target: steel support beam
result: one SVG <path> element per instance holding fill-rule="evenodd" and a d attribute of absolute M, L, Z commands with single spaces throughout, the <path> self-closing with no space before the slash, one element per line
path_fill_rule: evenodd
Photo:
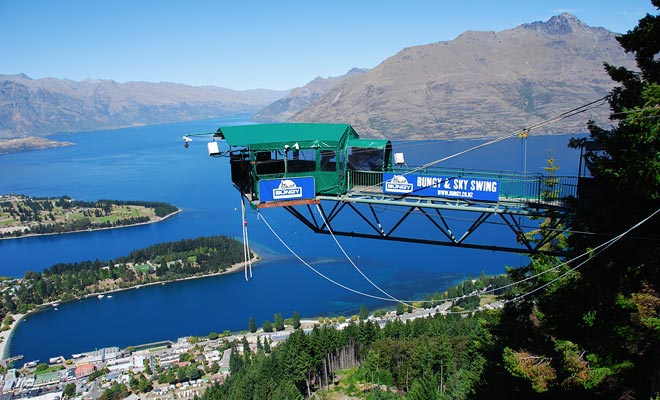
<path fill-rule="evenodd" d="M 540 253 L 557 256 L 565 256 L 563 252 L 546 245 L 562 233 L 561 227 L 569 225 L 572 218 L 572 210 L 559 204 L 546 205 L 538 204 L 527 204 L 521 201 L 504 201 L 496 203 L 470 203 L 463 201 L 405 197 L 397 199 L 381 195 L 375 196 L 367 196 L 361 194 L 356 196 L 330 197 L 319 197 L 318 207 L 323 216 L 322 220 L 309 204 L 301 205 L 287 204 L 282 207 L 315 233 L 342 236 L 476 249 L 527 254 Z M 475 232 L 484 229 L 485 224 L 497 223 L 511 231 L 511 238 L 515 238 L 517 246 L 495 243 L 482 243 L 470 240 Z M 398 233 L 415 212 L 422 214 L 438 234 L 437 237 L 418 237 Z M 458 235 L 456 227 L 452 229 L 444 213 L 461 211 L 470 226 Z M 390 208 L 398 208 L 401 214 L 386 226 L 374 206 L 386 206 Z M 334 223 L 338 216 L 351 211 L 357 217 L 349 230 L 338 227 Z M 536 221 L 540 218 L 550 219 L 550 227 L 542 230 L 522 224 L 521 220 Z M 487 222 L 492 215 L 498 215 L 502 222 Z M 531 231 L 535 234 L 533 240 L 527 236 Z"/>

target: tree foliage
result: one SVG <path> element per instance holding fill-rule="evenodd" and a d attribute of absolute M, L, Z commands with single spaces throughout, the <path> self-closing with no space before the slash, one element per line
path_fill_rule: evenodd
<path fill-rule="evenodd" d="M 299 314 L 296 310 L 295 312 L 294 310 L 292 320 L 292 325 L 294 329 L 296 329 L 300 328 L 301 324 L 301 319 Z"/>
<path fill-rule="evenodd" d="M 359 308 L 359 313 L 358 315 L 360 320 L 362 321 L 366 320 L 369 316 L 369 311 L 366 305 L 361 305 L 360 310 Z"/>
<path fill-rule="evenodd" d="M 608 128 L 599 127 L 593 120 L 589 122 L 590 138 L 572 139 L 570 146 L 584 146 L 586 164 L 593 178 L 582 179 L 574 229 L 566 244 L 571 255 L 586 255 L 572 264 L 563 265 L 555 258 L 543 256 L 532 257 L 529 267 L 511 271 L 512 278 L 521 282 L 518 295 L 525 293 L 524 298 L 508 303 L 498 327 L 500 361 L 493 353 L 485 384 L 479 389 L 492 398 L 509 398 L 500 393 L 513 390 L 527 398 L 654 398 L 660 391 L 660 338 L 658 332 L 660 305 L 658 272 L 660 264 L 660 216 L 651 217 L 660 207 L 660 62 L 659 54 L 660 16 L 646 15 L 633 30 L 617 38 L 625 50 L 635 55 L 639 72 L 605 64 L 606 71 L 618 85 L 610 94 L 611 119 L 618 125 Z M 533 281 L 522 282 L 525 277 L 544 273 Z M 611 238 L 616 240 L 603 248 L 602 243 Z M 660 0 L 652 3 L 660 9 Z"/>
<path fill-rule="evenodd" d="M 335 372 L 342 369 L 356 367 L 361 381 L 373 384 L 384 384 L 410 391 L 411 398 L 468 399 L 472 394 L 486 362 L 480 350 L 490 345 L 491 337 L 487 328 L 492 321 L 484 315 L 478 318 L 445 317 L 439 315 L 435 317 L 415 319 L 407 322 L 390 321 L 381 329 L 377 323 L 371 321 L 351 322 L 342 331 L 326 326 L 317 326 L 307 333 L 300 329 L 294 330 L 286 341 L 282 342 L 267 356 L 258 352 L 254 357 L 244 358 L 232 355 L 231 375 L 224 384 L 206 391 L 201 400 L 222 399 L 270 399 L 307 397 L 313 392 L 326 388 L 333 381 Z M 370 398 L 399 398 L 381 393 Z M 428 393 L 433 393 L 438 397 L 423 397 Z"/>
<path fill-rule="evenodd" d="M 601 128 L 593 121 L 589 122 L 590 138 L 597 146 L 586 153 L 586 163 L 595 178 L 610 186 L 617 188 L 621 192 L 632 192 L 639 198 L 660 199 L 660 160 L 658 156 L 660 149 L 660 110 L 658 106 L 660 98 L 660 61 L 658 57 L 660 46 L 657 38 L 660 37 L 660 16 L 647 15 L 629 32 L 616 38 L 626 52 L 634 53 L 639 71 L 631 71 L 624 68 L 605 64 L 606 69 L 612 79 L 620 85 L 611 92 L 609 102 L 612 111 L 611 119 L 618 122 L 618 126 L 610 129 Z M 584 145 L 584 140 L 572 140 L 572 146 Z M 653 0 L 653 4 L 659 8 L 660 2 Z"/>
<path fill-rule="evenodd" d="M 277 331 L 283 331 L 285 328 L 284 319 L 281 313 L 278 313 L 274 314 L 274 329 Z"/>
<path fill-rule="evenodd" d="M 104 390 L 103 394 L 98 398 L 101 400 L 121 400 L 127 397 L 130 393 L 126 385 L 122 383 L 114 382 L 111 386 Z"/>
<path fill-rule="evenodd" d="M 74 383 L 67 383 L 64 388 L 63 392 L 63 396 L 66 398 L 71 398 L 75 396 L 76 392 L 76 384 Z"/>

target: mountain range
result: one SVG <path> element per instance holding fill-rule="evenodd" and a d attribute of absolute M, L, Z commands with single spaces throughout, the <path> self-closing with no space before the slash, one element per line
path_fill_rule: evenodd
<path fill-rule="evenodd" d="M 198 87 L 172 83 L 131 82 L 123 83 L 107 80 L 88 79 L 81 82 L 51 78 L 35 79 L 21 75 L 0 75 L 0 139 L 30 136 L 43 136 L 56 133 L 95 130 L 202 119 L 242 114 L 253 114 L 284 95 L 288 92 L 262 89 L 240 91 L 210 86 Z"/>
<path fill-rule="evenodd" d="M 367 69 L 353 68 L 346 74 L 339 76 L 326 78 L 318 77 L 302 87 L 296 88 L 292 90 L 284 97 L 276 101 L 260 111 L 251 118 L 258 122 L 285 122 L 292 118 L 298 113 L 304 110 L 315 102 L 322 96 L 349 77 L 367 72 Z"/>
<path fill-rule="evenodd" d="M 634 59 L 619 46 L 614 33 L 602 28 L 589 27 L 571 14 L 560 14 L 545 22 L 534 22 L 499 32 L 465 32 L 453 40 L 406 48 L 365 73 L 347 77 L 308 107 L 294 115 L 290 120 L 300 122 L 350 122 L 361 135 L 414 138 L 486 137 L 496 136 L 527 127 L 607 95 L 614 85 L 604 69 L 603 62 L 634 69 Z M 608 121 L 609 109 L 604 106 L 545 127 L 539 133 L 562 133 L 585 132 L 587 119 L 604 122 Z"/>
<path fill-rule="evenodd" d="M 239 91 L 211 86 L 196 87 L 172 83 L 126 82 L 87 79 L 81 82 L 51 78 L 32 79 L 25 75 L 0 75 L 0 144 L 7 139 L 41 137 L 56 133 L 105 129 L 247 114 L 261 122 L 332 122 L 351 123 L 362 136 L 400 138 L 445 138 L 498 136 L 527 127 L 607 95 L 614 85 L 603 67 L 603 63 L 635 69 L 634 58 L 623 51 L 616 40 L 616 34 L 603 28 L 589 26 L 570 14 L 562 14 L 545 21 L 537 21 L 499 32 L 468 31 L 451 40 L 406 48 L 369 70 L 356 68 L 339 77 L 317 78 L 304 86 L 287 92 L 263 89 Z M 584 132 L 587 119 L 608 122 L 608 107 L 600 107 L 544 127 L 535 132 L 540 134 Z M 42 138 L 38 147 L 49 146 Z M 19 149 L 30 145 L 21 140 Z"/>

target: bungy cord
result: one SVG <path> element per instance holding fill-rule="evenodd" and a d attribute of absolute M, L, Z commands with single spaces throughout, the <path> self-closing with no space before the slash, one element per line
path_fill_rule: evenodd
<path fill-rule="evenodd" d="M 246 208 L 242 193 L 241 195 L 241 206 L 242 228 L 243 239 L 244 261 L 244 272 L 245 280 L 248 282 L 252 280 L 251 250 L 250 252 L 248 233 L 247 229 Z"/>
<path fill-rule="evenodd" d="M 354 262 L 351 258 L 346 252 L 339 242 L 326 219 L 319 205 L 320 204 L 316 204 L 316 209 L 326 228 L 327 228 L 338 247 L 349 262 L 360 275 L 375 288 L 386 296 L 393 301 L 403 304 L 405 306 L 410 306 L 411 304 L 407 303 L 400 299 L 396 298 L 384 290 L 376 284 L 367 276 L 363 272 Z"/>

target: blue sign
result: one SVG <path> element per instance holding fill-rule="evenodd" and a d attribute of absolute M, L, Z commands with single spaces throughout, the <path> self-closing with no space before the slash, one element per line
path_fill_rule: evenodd
<path fill-rule="evenodd" d="M 312 199 L 316 197 L 314 177 L 286 177 L 288 178 L 260 180 L 259 187 L 260 201 L 264 202 L 271 201 L 283 201 L 303 199 Z"/>
<path fill-rule="evenodd" d="M 391 194 L 408 194 L 416 196 L 441 197 L 444 198 L 457 198 L 469 200 L 490 201 L 498 201 L 499 197 L 499 180 L 462 177 L 447 177 L 411 174 L 405 174 L 383 173 L 383 192 Z"/>

